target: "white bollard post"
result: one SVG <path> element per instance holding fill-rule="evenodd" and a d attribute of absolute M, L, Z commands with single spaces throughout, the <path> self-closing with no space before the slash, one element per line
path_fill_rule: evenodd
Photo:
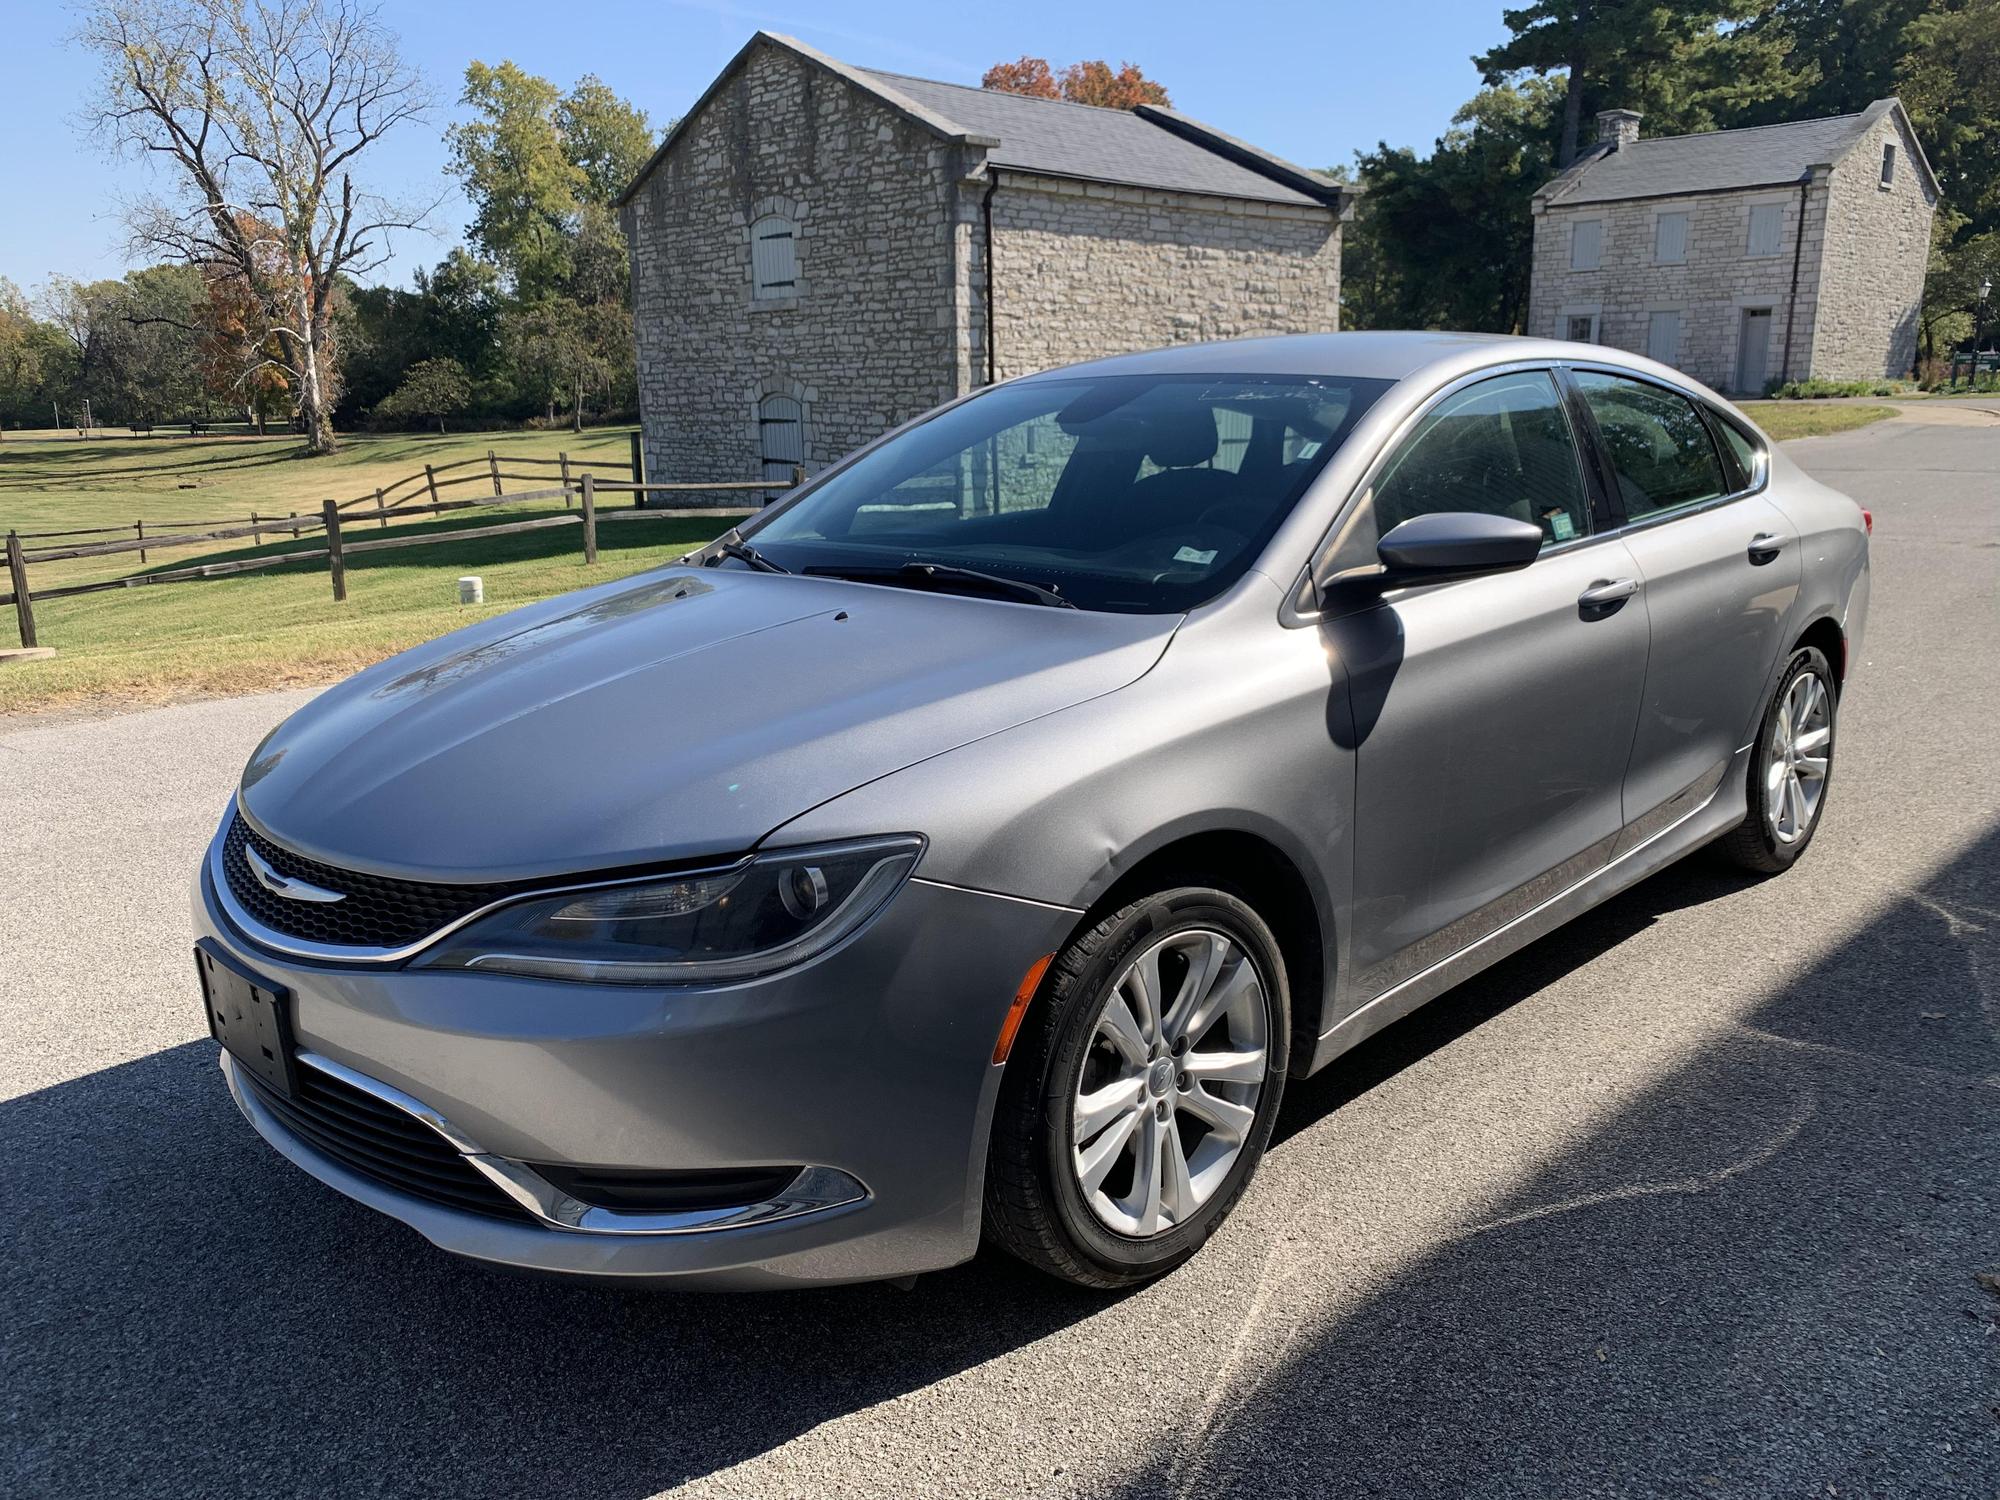
<path fill-rule="evenodd" d="M 483 603 L 483 578 L 479 576 L 466 576 L 458 578 L 459 603 L 467 605 Z"/>

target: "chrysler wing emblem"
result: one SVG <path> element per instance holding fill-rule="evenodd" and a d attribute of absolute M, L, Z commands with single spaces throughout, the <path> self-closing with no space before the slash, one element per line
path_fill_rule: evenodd
<path fill-rule="evenodd" d="M 253 848 L 246 844 L 243 851 L 251 872 L 264 887 L 275 894 L 288 899 L 317 903 L 335 903 L 345 899 L 345 894 L 285 876 L 277 870 Z"/>

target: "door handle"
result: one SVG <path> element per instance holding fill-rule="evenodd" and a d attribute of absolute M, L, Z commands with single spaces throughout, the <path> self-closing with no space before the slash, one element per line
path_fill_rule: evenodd
<path fill-rule="evenodd" d="M 1762 564 L 1773 560 L 1785 546 L 1786 538 L 1780 534 L 1761 532 L 1754 536 L 1748 546 L 1748 557 L 1753 564 Z"/>
<path fill-rule="evenodd" d="M 1585 611 L 1607 611 L 1638 593 L 1640 585 L 1635 579 L 1625 578 L 1598 582 L 1582 592 L 1578 598 L 1578 606 Z"/>

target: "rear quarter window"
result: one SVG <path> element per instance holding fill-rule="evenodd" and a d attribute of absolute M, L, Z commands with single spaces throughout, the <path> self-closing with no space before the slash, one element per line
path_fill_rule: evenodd
<path fill-rule="evenodd" d="M 1762 477 L 1765 448 L 1722 413 L 1711 412 L 1712 425 L 1721 437 L 1726 454 L 1735 469 L 1735 488 L 1745 489 L 1754 487 Z"/>

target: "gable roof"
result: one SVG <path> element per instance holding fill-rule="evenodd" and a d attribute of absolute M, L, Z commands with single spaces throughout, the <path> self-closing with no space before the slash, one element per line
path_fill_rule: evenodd
<path fill-rule="evenodd" d="M 1080 180 L 1311 207 L 1336 208 L 1358 190 L 1294 165 L 1172 111 L 1145 105 L 1127 112 L 851 67 L 793 38 L 760 30 L 736 55 L 665 139 L 617 201 L 621 206 L 635 194 L 689 124 L 760 43 L 782 49 L 864 91 L 896 113 L 949 143 L 980 149 L 988 167 Z"/>
<path fill-rule="evenodd" d="M 1885 114 L 1895 110 L 1907 131 L 1910 124 L 1898 100 L 1881 99 L 1859 114 L 1681 136 L 1644 138 L 1616 150 L 1599 146 L 1537 192 L 1537 200 L 1573 205 L 1797 184 L 1815 165 L 1832 165 L 1850 152 Z M 1937 182 L 1919 146 L 1912 155 L 1935 195 Z"/>

